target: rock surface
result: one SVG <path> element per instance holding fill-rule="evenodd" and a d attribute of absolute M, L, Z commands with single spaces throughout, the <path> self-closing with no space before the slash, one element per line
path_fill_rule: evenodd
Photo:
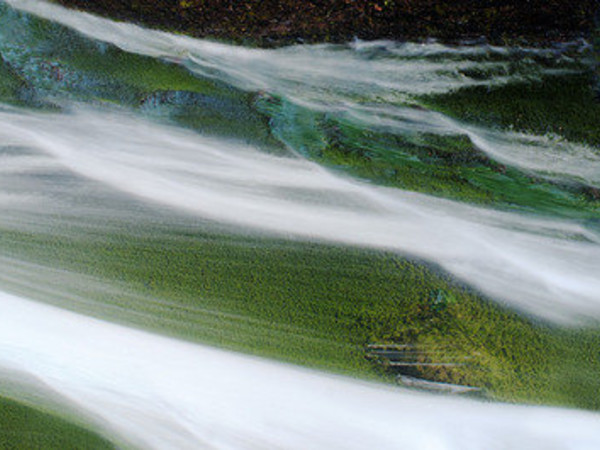
<path fill-rule="evenodd" d="M 85 0 L 54 0 L 64 5 L 146 25 L 203 37 L 211 37 L 267 46 L 298 42 L 344 42 L 354 38 L 369 39 L 406 39 L 435 38 L 447 41 L 467 40 L 484 38 L 493 43 L 513 42 L 524 39 L 529 42 L 544 42 L 573 39 L 589 34 L 593 28 L 594 12 L 598 10 L 599 0 L 472 0 L 294 0 L 99 0 L 92 2 Z"/>

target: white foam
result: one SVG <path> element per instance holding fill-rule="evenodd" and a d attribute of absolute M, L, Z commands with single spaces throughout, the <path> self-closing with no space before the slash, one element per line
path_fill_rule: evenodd
<path fill-rule="evenodd" d="M 248 48 L 147 29 L 129 23 L 117 22 L 61 7 L 42 0 L 6 0 L 12 7 L 50 20 L 73 29 L 87 37 L 114 45 L 128 52 L 166 59 L 179 63 L 204 76 L 222 80 L 248 90 L 267 90 L 287 97 L 308 100 L 316 104 L 326 104 L 354 97 L 385 99 L 398 99 L 398 93 L 411 94 L 442 93 L 464 86 L 500 84 L 524 78 L 519 74 L 509 75 L 510 59 L 494 61 L 485 56 L 510 54 L 509 49 L 484 45 L 478 46 L 448 47 L 437 43 L 403 44 L 381 41 L 366 43 L 356 43 L 346 46 L 324 44 L 320 45 L 298 45 L 275 49 Z M 497 70 L 496 76 L 481 80 L 462 74 L 470 68 L 482 71 Z M 551 51 L 545 49 L 526 49 L 529 55 L 543 55 Z M 371 58 L 373 49 L 380 50 L 377 57 Z M 482 62 L 472 57 L 484 57 Z M 442 58 L 437 60 L 431 56 Z"/>
<path fill-rule="evenodd" d="M 101 420 L 101 425 L 139 447 L 163 449 L 226 448 L 261 448 L 428 449 L 565 449 L 590 450 L 600 447 L 600 417 L 596 414 L 549 408 L 512 406 L 443 398 L 344 379 L 182 342 L 118 326 L 32 302 L 0 292 L 0 367 L 32 375 L 76 407 Z"/>

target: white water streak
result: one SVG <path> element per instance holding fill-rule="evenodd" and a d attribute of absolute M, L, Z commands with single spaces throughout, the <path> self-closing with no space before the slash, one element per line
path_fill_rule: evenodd
<path fill-rule="evenodd" d="M 599 236 L 577 225 L 557 220 L 545 220 L 472 207 L 455 202 L 363 184 L 330 173 L 317 165 L 301 159 L 268 155 L 258 149 L 237 142 L 203 137 L 191 132 L 145 120 L 124 112 L 76 108 L 69 114 L 34 113 L 8 108 L 0 112 L 0 138 L 23 147 L 40 156 L 35 160 L 6 154 L 3 158 L 12 172 L 0 186 L 5 194 L 1 204 L 3 218 L 28 217 L 26 212 L 60 226 L 61 211 L 94 225 L 96 216 L 113 213 L 110 197 L 103 191 L 106 187 L 150 202 L 177 208 L 212 220 L 281 234 L 406 252 L 432 261 L 493 297 L 540 316 L 563 321 L 585 317 L 600 318 L 600 257 Z M 44 175 L 27 177 L 23 174 L 32 166 L 37 167 L 45 161 L 51 174 L 57 167 L 97 182 L 84 184 L 86 194 L 73 203 L 72 175 L 53 176 L 50 194 L 46 191 Z M 30 199 L 15 206 L 14 198 Z"/>
<path fill-rule="evenodd" d="M 377 95 L 396 97 L 396 92 L 409 93 L 445 92 L 458 87 L 490 83 L 490 81 L 481 82 L 459 75 L 458 70 L 473 68 L 493 68 L 497 65 L 491 62 L 477 63 L 467 61 L 441 62 L 427 61 L 420 59 L 400 63 L 395 59 L 384 58 L 372 59 L 362 57 L 361 52 L 365 46 L 356 45 L 352 48 L 328 45 L 296 46 L 272 50 L 246 48 L 143 28 L 129 23 L 116 22 L 85 13 L 71 10 L 39 0 L 8 0 L 7 3 L 17 9 L 40 16 L 73 29 L 90 38 L 114 45 L 128 52 L 166 59 L 183 64 L 205 76 L 222 80 L 244 89 L 274 91 L 282 95 L 297 93 L 300 98 L 309 98 L 314 102 L 324 104 L 331 100 L 354 95 L 363 95 L 366 90 Z M 437 47 L 440 54 L 444 54 L 446 50 L 435 45 L 414 46 L 410 44 L 390 49 L 390 56 L 400 57 L 423 56 L 423 47 L 431 54 Z M 508 80 L 499 76 L 494 82 L 500 83 Z M 466 47 L 463 53 L 471 54 L 473 49 Z M 490 48 L 490 51 L 502 51 Z"/>
<path fill-rule="evenodd" d="M 244 90 L 262 91 L 281 96 L 299 105 L 317 110 L 345 113 L 371 126 L 382 126 L 393 132 L 404 133 L 409 126 L 413 131 L 467 134 L 476 146 L 495 160 L 548 177 L 580 181 L 600 187 L 600 154 L 597 149 L 549 138 L 487 129 L 464 125 L 437 113 L 407 108 L 400 103 L 414 95 L 446 93 L 464 87 L 483 85 L 489 86 L 524 80 L 533 74 L 509 74 L 510 57 L 499 61 L 476 61 L 468 59 L 473 56 L 508 55 L 509 49 L 488 46 L 472 47 L 447 47 L 437 44 L 357 43 L 349 47 L 328 45 L 296 46 L 272 50 L 252 49 L 146 29 L 127 23 L 121 23 L 70 10 L 38 0 L 6 0 L 13 7 L 48 19 L 73 29 L 90 38 L 109 43 L 129 52 L 166 59 L 177 63 L 202 76 L 224 81 Z M 469 69 L 498 72 L 494 76 L 480 80 L 463 75 Z M 520 51 L 528 56 L 546 54 L 552 50 L 529 49 Z M 533 66 L 529 68 L 539 75 L 557 71 Z M 363 53 L 372 51 L 379 48 L 384 56 L 366 57 Z M 442 60 L 428 59 L 437 54 Z"/>
<path fill-rule="evenodd" d="M 268 448 L 420 449 L 435 450 L 565 449 L 590 450 L 600 447 L 600 417 L 596 414 L 547 408 L 497 405 L 437 397 L 348 380 L 190 344 L 122 327 L 35 303 L 0 292 L 0 366 L 32 375 L 77 407 L 104 421 L 104 427 L 126 438 L 135 446 L 160 449 L 233 448 L 261 449 Z"/>
<path fill-rule="evenodd" d="M 401 107 L 386 105 L 369 106 L 355 105 L 344 114 L 361 124 L 375 127 L 399 134 L 428 133 L 447 135 L 467 135 L 474 146 L 486 154 L 495 161 L 546 177 L 582 182 L 600 188 L 600 151 L 587 145 L 570 142 L 557 136 L 537 136 L 520 132 L 491 129 L 463 123 L 438 112 L 416 108 Z"/>

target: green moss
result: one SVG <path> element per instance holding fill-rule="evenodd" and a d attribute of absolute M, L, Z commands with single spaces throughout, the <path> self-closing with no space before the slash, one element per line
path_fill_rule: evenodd
<path fill-rule="evenodd" d="M 59 47 L 61 54 L 59 58 L 74 69 L 87 73 L 91 76 L 100 77 L 114 84 L 118 84 L 131 89 L 135 89 L 146 93 L 163 90 L 177 90 L 231 97 L 235 95 L 234 90 L 218 83 L 193 76 L 189 71 L 178 65 L 162 61 L 158 59 L 127 53 L 110 45 L 100 54 L 98 48 L 84 49 L 80 48 L 65 56 L 64 47 Z"/>
<path fill-rule="evenodd" d="M 593 78 L 591 72 L 543 77 L 541 80 L 532 80 L 495 87 L 475 87 L 461 89 L 449 94 L 426 97 L 422 99 L 424 104 L 465 121 L 490 126 L 529 132 L 540 135 L 551 134 L 562 136 L 571 141 L 600 147 L 600 104 L 593 90 Z"/>
<path fill-rule="evenodd" d="M 114 445 L 94 433 L 51 414 L 26 406 L 8 398 L 0 397 L 0 449 L 44 449 L 51 450 L 100 449 L 115 449 Z"/>
<path fill-rule="evenodd" d="M 0 41 L 0 53 L 4 48 L 12 63 L 10 72 L 7 65 L 0 64 L 0 97 L 5 91 L 14 97 L 20 84 L 29 86 L 43 97 L 47 95 L 71 98 L 85 102 L 97 101 L 114 103 L 141 110 L 149 115 L 170 119 L 176 123 L 209 135 L 232 137 L 278 150 L 283 147 L 271 135 L 267 118 L 252 106 L 254 96 L 221 82 L 195 76 L 183 66 L 158 59 L 129 53 L 113 46 L 88 40 L 74 31 L 42 19 L 20 15 L 11 11 L 5 5 L 0 5 L 0 20 L 8 37 L 5 42 Z"/>
<path fill-rule="evenodd" d="M 4 61 L 0 58 L 0 95 L 2 98 L 9 97 L 14 95 L 15 91 L 20 85 L 19 81 L 12 72 Z"/>
<path fill-rule="evenodd" d="M 179 124 L 207 134 L 237 138 L 272 150 L 281 151 L 287 145 L 321 164 L 379 184 L 477 204 L 585 220 L 598 219 L 600 202 L 596 191 L 587 186 L 552 182 L 497 163 L 476 149 L 465 135 L 437 135 L 417 132 L 398 135 L 354 123 L 342 115 L 316 113 L 270 96 L 249 94 L 219 82 L 197 77 L 182 67 L 152 58 L 126 53 L 114 47 L 89 41 L 72 31 L 43 20 L 30 18 L 26 25 L 18 15 L 5 21 L 10 33 L 25 35 L 22 40 L 32 42 L 27 53 L 15 60 L 24 66 L 39 59 L 39 68 L 28 72 L 28 82 L 53 94 L 58 92 L 84 100 L 106 100 L 141 109 L 148 114 L 168 118 Z M 592 144 L 599 140 L 598 103 L 593 101 L 588 74 L 544 77 L 540 82 L 533 81 L 493 88 L 483 87 L 463 89 L 447 95 L 423 97 L 414 100 L 467 121 L 505 128 L 520 129 L 536 133 L 561 133 L 567 138 Z M 561 64 L 553 60 L 536 62 L 548 66 Z M 574 63 L 568 63 L 568 67 L 580 67 Z"/>
<path fill-rule="evenodd" d="M 6 63 L 0 53 L 0 101 L 15 104 L 22 104 L 27 92 L 28 87 L 24 80 L 20 78 L 16 72 Z"/>
<path fill-rule="evenodd" d="M 400 135 L 360 126 L 339 116 L 315 113 L 275 99 L 266 99 L 259 102 L 258 107 L 273 117 L 271 124 L 277 137 L 299 152 L 321 164 L 379 184 L 467 202 L 529 212 L 582 219 L 600 218 L 600 199 L 587 195 L 582 186 L 563 184 L 543 179 L 493 161 L 475 147 L 467 136 L 458 134 L 444 135 L 417 132 Z"/>
<path fill-rule="evenodd" d="M 369 343 L 410 343 L 424 350 L 424 359 L 431 362 L 466 361 L 464 366 L 419 369 L 417 375 L 437 380 L 482 386 L 494 399 L 557 404 L 597 409 L 600 405 L 593 393 L 600 389 L 597 349 L 600 344 L 599 332 L 555 327 L 528 318 L 487 301 L 431 267 L 392 254 L 332 246 L 286 242 L 245 236 L 234 237 L 208 233 L 158 232 L 149 234 L 142 229 L 122 235 L 67 238 L 1 231 L 0 246 L 5 254 L 33 260 L 51 267 L 86 274 L 116 286 L 118 294 L 111 295 L 105 290 L 82 292 L 60 281 L 66 299 L 60 306 L 200 342 L 361 377 L 391 381 L 391 374 L 367 359 L 365 348 Z M 78 294 L 87 301 L 78 302 Z"/>

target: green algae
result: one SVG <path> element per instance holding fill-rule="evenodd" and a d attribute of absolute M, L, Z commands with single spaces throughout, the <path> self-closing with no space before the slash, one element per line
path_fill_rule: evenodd
<path fill-rule="evenodd" d="M 4 397 L 0 397 L 0 448 L 7 449 L 37 449 L 60 450 L 91 449 L 89 450 L 113 449 L 117 447 L 96 434 L 57 416 Z"/>

